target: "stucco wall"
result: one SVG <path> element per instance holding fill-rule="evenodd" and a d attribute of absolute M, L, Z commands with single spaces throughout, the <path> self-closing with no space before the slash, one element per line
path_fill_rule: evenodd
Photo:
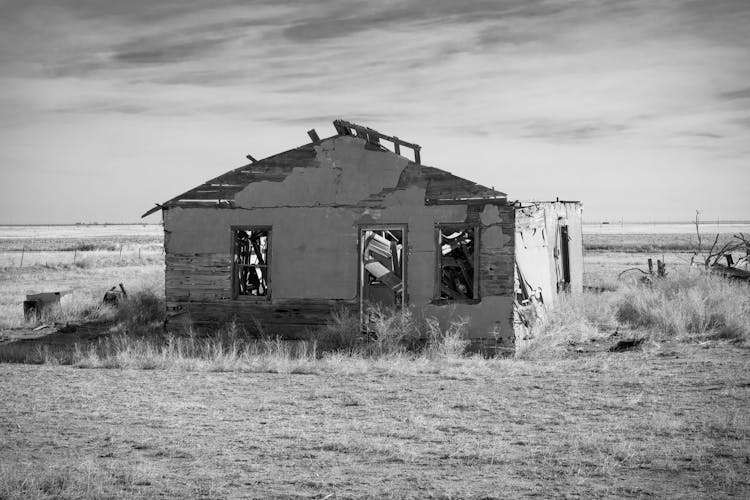
<path fill-rule="evenodd" d="M 167 254 L 166 295 L 170 308 L 185 307 L 198 323 L 213 324 L 234 315 L 240 319 L 252 317 L 273 327 L 290 326 L 299 331 L 324 321 L 330 308 L 337 304 L 358 307 L 358 228 L 367 224 L 407 224 L 406 285 L 409 306 L 419 315 L 437 316 L 445 325 L 458 316 L 469 316 L 472 338 L 492 338 L 494 334 L 504 343 L 512 345 L 512 315 L 514 210 L 506 205 L 425 204 L 425 185 L 399 185 L 399 177 L 409 161 L 393 153 L 364 149 L 363 141 L 350 137 L 341 137 L 316 147 L 316 167 L 296 170 L 281 182 L 260 182 L 251 184 L 235 196 L 235 208 L 171 208 L 164 211 L 165 249 Z M 435 223 L 463 223 L 480 224 L 480 303 L 434 304 L 436 256 Z M 255 302 L 231 299 L 231 228 L 234 224 L 272 226 L 270 264 L 271 300 Z"/>
<path fill-rule="evenodd" d="M 583 263 L 581 223 L 582 208 L 580 203 L 570 202 L 538 202 L 528 206 L 517 209 L 515 251 L 519 267 L 525 279 L 532 288 L 541 290 L 542 299 L 545 305 L 554 306 L 558 296 L 557 282 L 563 280 L 563 271 L 562 254 L 555 251 L 560 248 L 561 226 L 568 226 L 568 258 L 570 274 L 569 290 L 574 293 L 581 292 L 583 288 Z"/>

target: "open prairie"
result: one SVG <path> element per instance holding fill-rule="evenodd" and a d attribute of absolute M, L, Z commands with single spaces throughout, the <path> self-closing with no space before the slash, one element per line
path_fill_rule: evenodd
<path fill-rule="evenodd" d="M 717 249 L 731 240 L 735 234 L 750 234 L 750 223 L 732 222 L 734 223 L 710 223 L 700 224 L 701 240 L 699 244 L 695 225 L 690 223 L 636 223 L 614 224 L 583 224 L 584 258 L 584 276 L 585 284 L 590 286 L 613 285 L 620 273 L 636 267 L 643 270 L 648 270 L 647 261 L 651 257 L 655 267 L 657 259 L 666 263 L 668 272 L 686 272 L 696 251 L 707 252 L 714 244 Z M 636 271 L 629 276 L 637 276 L 640 274 Z"/>
<path fill-rule="evenodd" d="M 100 303 L 105 292 L 120 283 L 135 290 L 149 289 L 163 295 L 163 231 L 161 225 L 77 225 L 73 226 L 0 226 L 0 330 L 23 326 L 23 313 L 22 304 L 26 294 L 59 291 L 72 292 L 61 299 L 64 309 L 77 311 Z"/>
<path fill-rule="evenodd" d="M 540 336 L 521 346 L 516 358 L 487 360 L 440 349 L 418 354 L 392 350 L 379 355 L 348 352 L 292 351 L 268 339 L 260 348 L 237 337 L 214 342 L 160 337 L 158 305 L 164 291 L 160 226 L 0 228 L 0 474 L 0 498 L 279 498 L 426 497 L 449 498 L 565 497 L 749 497 L 750 493 L 750 289 L 689 273 L 691 226 L 670 234 L 635 228 L 609 234 L 610 228 L 585 227 L 586 283 L 595 287 L 605 283 L 612 291 L 590 293 L 563 303 Z M 79 325 L 79 332 L 68 336 L 24 322 L 21 304 L 25 293 L 72 290 L 43 322 Z M 647 257 L 667 261 L 668 280 L 647 289 L 620 272 L 633 267 L 645 268 Z M 119 312 L 100 305 L 104 292 L 120 282 L 138 302 Z M 641 341 L 634 350 L 612 351 L 623 338 Z"/>

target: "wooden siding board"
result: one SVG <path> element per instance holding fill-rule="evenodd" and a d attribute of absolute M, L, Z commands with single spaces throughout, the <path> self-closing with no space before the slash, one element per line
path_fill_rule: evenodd
<path fill-rule="evenodd" d="M 358 302 L 341 300 L 298 300 L 290 299 L 271 303 L 265 302 L 251 302 L 227 300 L 223 301 L 201 301 L 189 302 L 174 300 L 167 300 L 168 310 L 173 312 L 177 310 L 183 311 L 194 325 L 209 328 L 217 328 L 234 320 L 249 330 L 258 333 L 258 324 L 268 334 L 281 334 L 288 338 L 297 338 L 326 324 L 329 320 L 332 311 L 344 307 L 354 314 L 358 312 Z"/>
<path fill-rule="evenodd" d="M 197 300 L 222 300 L 231 296 L 231 259 L 229 254 L 180 254 L 168 253 L 165 258 L 165 293 L 167 301 L 174 300 L 190 301 Z"/>

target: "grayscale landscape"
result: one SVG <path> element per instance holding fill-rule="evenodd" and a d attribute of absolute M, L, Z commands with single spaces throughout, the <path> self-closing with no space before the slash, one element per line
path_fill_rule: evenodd
<path fill-rule="evenodd" d="M 750 3 L 746 0 L 431 0 L 369 1 L 167 0 L 0 0 L 0 500 L 179 499 L 259 499 L 750 498 Z"/>

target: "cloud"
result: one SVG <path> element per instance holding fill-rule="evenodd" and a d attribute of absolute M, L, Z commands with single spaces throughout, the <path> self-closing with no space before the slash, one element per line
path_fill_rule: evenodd
<path fill-rule="evenodd" d="M 339 0 L 303 1 L 180 0 L 112 2 L 96 0 L 6 0 L 0 3 L 0 151 L 24 151 L 3 156 L 8 165 L 21 169 L 35 162 L 32 148 L 9 148 L 24 129 L 28 143 L 67 130 L 59 155 L 71 170 L 95 157 L 82 155 L 92 140 L 102 143 L 101 124 L 115 123 L 133 155 L 141 154 L 138 164 L 149 165 L 155 150 L 172 159 L 182 154 L 179 148 L 162 152 L 163 134 L 177 143 L 237 137 L 205 151 L 204 159 L 220 170 L 211 158 L 231 148 L 244 149 L 244 138 L 253 137 L 253 153 L 272 153 L 307 140 L 304 131 L 341 116 L 426 145 L 425 157 L 439 167 L 450 161 L 491 185 L 494 173 L 484 172 L 487 157 L 500 158 L 508 145 L 514 163 L 537 166 L 558 165 L 561 151 L 572 164 L 598 165 L 627 151 L 641 151 L 640 161 L 654 157 L 648 168 L 668 170 L 686 162 L 713 168 L 720 154 L 738 161 L 747 148 L 750 67 L 749 8 L 746 1 L 550 0 L 409 0 L 376 2 Z M 197 124 L 189 139 L 176 139 L 188 122 Z M 146 121 L 154 134 L 139 133 Z"/>
<path fill-rule="evenodd" d="M 215 52 L 229 41 L 225 39 L 199 39 L 197 40 L 184 40 L 165 43 L 155 40 L 141 40 L 130 42 L 116 49 L 111 58 L 116 62 L 131 64 L 163 64 L 181 62 L 186 60 L 197 59 Z"/>
<path fill-rule="evenodd" d="M 732 91 L 723 92 L 719 94 L 719 97 L 723 99 L 732 101 L 733 100 L 746 99 L 750 99 L 750 87 L 744 88 Z"/>
<path fill-rule="evenodd" d="M 713 139 L 720 139 L 724 137 L 724 135 L 706 131 L 686 131 L 679 134 L 688 137 L 693 137 Z"/>
<path fill-rule="evenodd" d="M 487 0 L 477 0 L 465 2 L 456 2 L 452 0 L 406 0 L 398 3 L 386 2 L 382 3 L 364 2 L 352 5 L 346 2 L 328 3 L 314 16 L 295 21 L 283 33 L 290 39 L 300 43 L 317 41 L 348 36 L 374 30 L 392 30 L 410 28 L 417 30 L 424 29 L 434 29 L 439 26 L 454 25 L 469 25 L 486 22 L 490 20 L 505 20 L 508 24 L 529 19 L 549 17 L 573 10 L 570 4 L 548 2 L 541 0 L 527 0 L 523 2 L 502 2 Z M 484 42 L 493 42 L 493 37 L 485 36 Z M 518 38 L 523 38 L 524 34 L 518 34 Z"/>
<path fill-rule="evenodd" d="M 527 124 L 523 127 L 524 133 L 520 134 L 525 137 L 541 139 L 551 139 L 567 141 L 579 141 L 596 139 L 621 133 L 628 130 L 628 126 L 618 123 L 596 122 L 556 122 L 549 120 L 544 121 L 537 121 Z"/>

